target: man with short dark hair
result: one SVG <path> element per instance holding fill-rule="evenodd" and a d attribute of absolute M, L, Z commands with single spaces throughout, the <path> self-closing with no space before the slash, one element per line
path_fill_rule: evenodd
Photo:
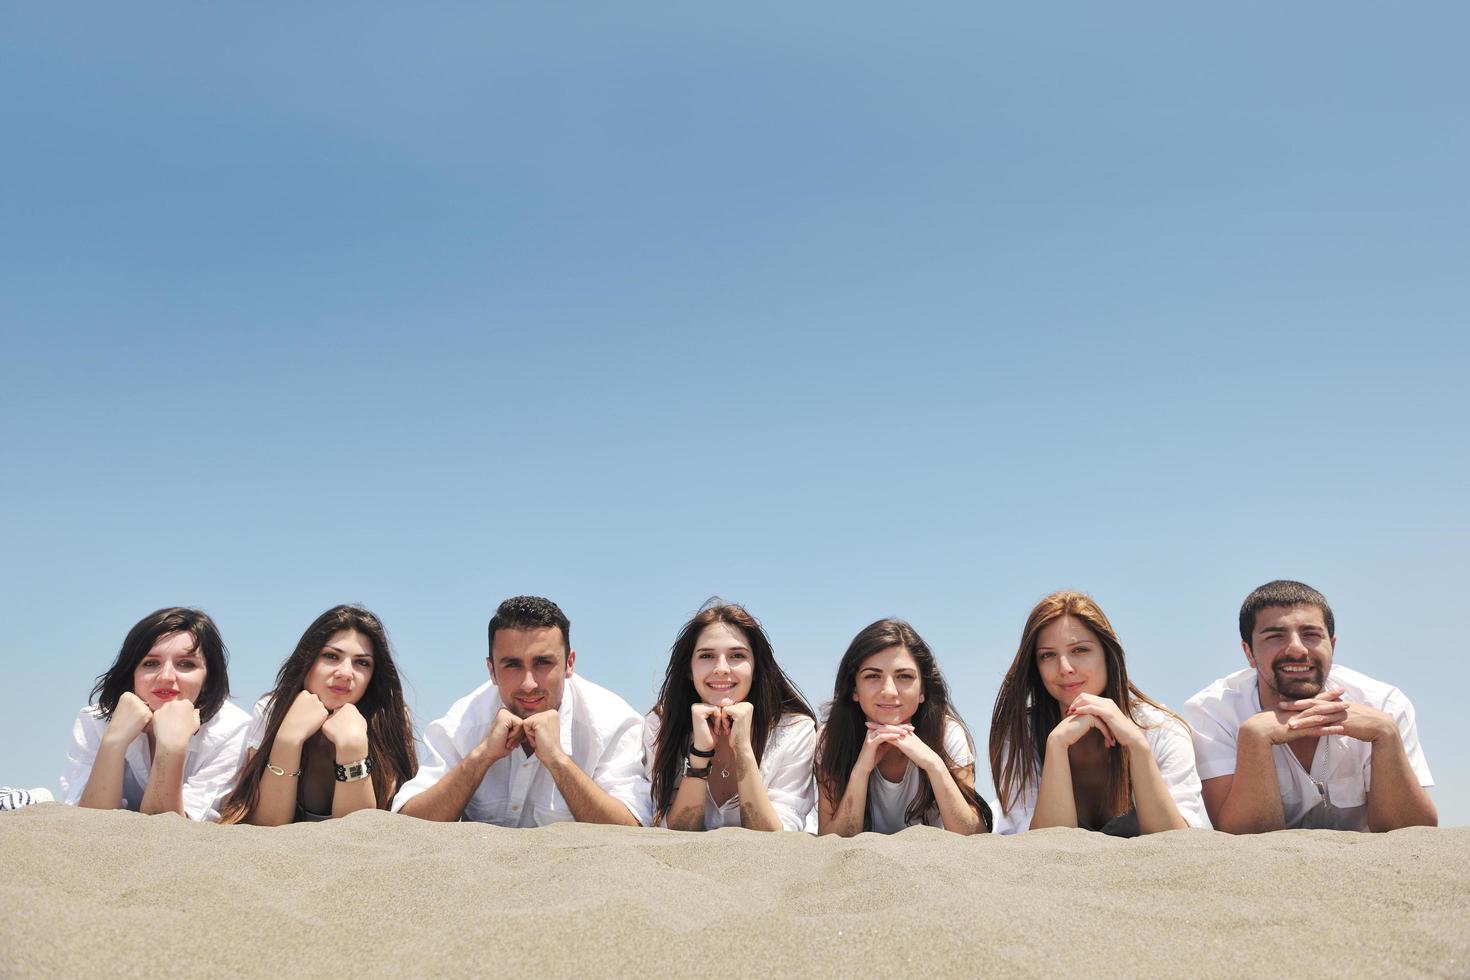
<path fill-rule="evenodd" d="M 1333 663 L 1336 639 L 1334 618 L 1325 596 L 1300 582 L 1277 579 L 1251 592 L 1240 609 L 1239 628 L 1248 667 L 1216 681 L 1187 701 L 1180 713 L 1193 729 L 1197 765 L 1207 811 L 1215 828 L 1236 834 L 1302 828 L 1386 831 L 1409 826 L 1437 824 L 1437 811 L 1424 788 L 1434 784 L 1419 743 L 1412 704 L 1398 689 Z"/>
<path fill-rule="evenodd" d="M 392 809 L 425 819 L 445 821 L 469 819 L 511 827 L 539 826 L 567 820 L 637 826 L 650 820 L 650 790 L 642 763 L 642 717 L 618 696 L 574 674 L 576 654 L 569 643 L 569 621 L 558 605 L 542 597 L 520 596 L 503 601 L 488 625 L 490 680 L 452 706 L 448 714 L 430 724 L 423 734 L 428 753 L 415 778 L 398 790 Z"/>

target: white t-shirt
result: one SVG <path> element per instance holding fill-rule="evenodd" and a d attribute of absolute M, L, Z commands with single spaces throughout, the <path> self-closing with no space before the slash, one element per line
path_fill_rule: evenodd
<path fill-rule="evenodd" d="M 876 767 L 869 776 L 867 803 L 868 830 L 882 834 L 892 834 L 914 824 L 907 819 L 907 810 L 919 792 L 921 781 L 929 778 L 910 760 L 899 782 L 889 782 Z M 946 718 L 943 739 L 944 748 L 957 769 L 974 765 L 973 750 L 963 727 L 952 718 Z M 920 822 L 929 826 L 943 827 L 942 818 L 935 804 L 924 816 Z"/>
<path fill-rule="evenodd" d="M 1371 780 L 1371 743 L 1341 735 L 1321 736 L 1308 773 L 1287 744 L 1271 747 L 1287 829 L 1314 828 L 1367 831 L 1367 797 Z M 1205 780 L 1235 773 L 1238 730 L 1247 719 L 1262 711 L 1256 670 L 1246 667 L 1212 683 L 1187 701 L 1180 713 L 1192 727 L 1200 777 Z M 1412 704 L 1401 690 L 1336 664 L 1329 670 L 1326 689 L 1342 688 L 1344 701 L 1361 704 L 1387 713 L 1395 720 L 1408 760 L 1421 786 L 1430 787 L 1434 782 L 1419 742 Z"/>
<path fill-rule="evenodd" d="M 1133 719 L 1142 730 L 1169 793 L 1182 817 L 1190 827 L 1210 829 L 1211 825 L 1202 798 L 1201 781 L 1196 769 L 1194 749 L 1188 729 L 1175 718 L 1147 704 L 1139 703 L 1132 712 Z M 995 832 L 999 834 L 1014 834 L 1030 830 L 1039 791 L 1039 782 L 1026 786 L 1009 810 L 997 812 Z M 1115 818 L 1119 822 L 1104 829 L 1126 836 L 1136 833 L 1136 823 Z M 1008 758 L 1009 744 L 1003 748 L 1003 759 Z"/>
<path fill-rule="evenodd" d="M 645 825 L 651 820 L 649 789 L 642 765 L 642 717 L 619 696 L 574 674 L 566 680 L 559 712 L 561 745 L 573 762 L 605 792 L 626 806 L 639 822 Z M 509 755 L 492 765 L 467 805 L 462 818 L 509 827 L 531 827 L 575 819 L 549 773 L 536 756 L 516 747 Z M 456 702 L 445 716 L 432 722 L 423 733 L 426 754 L 416 776 L 396 793 L 392 806 L 394 811 L 444 777 L 485 737 L 503 703 L 493 680 Z"/>
<path fill-rule="evenodd" d="M 816 738 L 816 723 L 804 714 L 786 714 L 767 738 L 759 768 L 767 795 L 785 830 L 805 831 L 816 802 L 816 790 L 813 766 Z M 711 791 L 706 784 L 704 821 L 706 829 L 743 826 L 738 791 L 721 806 L 716 805 Z M 658 734 L 661 728 L 661 719 L 650 711 L 644 718 L 643 759 L 645 774 L 651 785 Z M 683 758 L 675 780 L 675 792 L 683 781 Z M 659 826 L 668 826 L 666 814 Z"/>
<path fill-rule="evenodd" d="M 233 787 L 243 753 L 243 741 L 251 717 L 233 703 L 225 702 L 216 714 L 191 737 L 185 756 L 182 795 L 185 812 L 193 820 L 218 821 L 220 805 Z M 74 723 L 66 770 L 61 778 L 63 798 L 67 804 L 76 805 L 85 791 L 108 723 L 95 705 L 88 705 L 80 711 Z M 152 761 L 146 732 L 138 735 L 125 750 L 123 773 L 123 808 L 134 811 L 139 809 L 148 782 Z"/>

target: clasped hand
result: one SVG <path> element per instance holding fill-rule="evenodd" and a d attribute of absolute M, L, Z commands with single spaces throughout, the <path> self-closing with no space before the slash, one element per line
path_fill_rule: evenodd
<path fill-rule="evenodd" d="M 743 701 L 724 705 L 713 705 L 698 703 L 691 706 L 692 735 L 694 748 L 704 751 L 713 751 L 722 735 L 733 750 L 751 747 L 750 733 L 754 707 L 748 702 Z"/>
<path fill-rule="evenodd" d="M 1365 705 L 1344 701 L 1342 689 L 1325 690 L 1312 698 L 1280 701 L 1275 708 L 1261 712 L 1250 720 L 1262 729 L 1273 744 L 1285 744 L 1299 739 L 1340 734 L 1362 741 L 1371 742 L 1388 733 L 1398 731 L 1389 715 Z"/>
<path fill-rule="evenodd" d="M 497 713 L 491 727 L 484 740 L 493 760 L 498 761 L 522 744 L 528 745 L 543 763 L 550 761 L 562 750 L 560 742 L 559 712 L 553 708 L 522 718 L 505 708 L 501 708 Z"/>
<path fill-rule="evenodd" d="M 867 731 L 856 767 L 869 772 L 891 751 L 899 751 L 926 772 L 939 762 L 939 756 L 916 733 L 912 724 L 890 725 L 866 722 Z"/>
<path fill-rule="evenodd" d="M 1141 729 L 1111 699 L 1083 693 L 1077 695 L 1052 733 L 1065 746 L 1072 746 L 1091 730 L 1098 730 L 1108 748 L 1121 744 L 1127 749 L 1146 744 Z"/>

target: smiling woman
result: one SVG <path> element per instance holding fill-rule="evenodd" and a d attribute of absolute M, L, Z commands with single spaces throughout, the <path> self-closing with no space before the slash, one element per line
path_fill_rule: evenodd
<path fill-rule="evenodd" d="M 1192 826 L 1208 828 L 1189 730 L 1179 718 L 1141 692 L 1128 678 L 1123 650 L 1110 622 L 1090 596 L 1065 590 L 1050 595 L 1035 606 L 1028 617 L 1018 651 L 997 696 L 990 734 L 990 757 L 1001 809 L 996 832 L 1007 833 L 1057 826 L 1100 830 L 1120 837 Z"/>
<path fill-rule="evenodd" d="M 197 820 L 217 820 L 219 800 L 233 781 L 249 717 L 228 701 L 227 651 L 211 617 L 198 610 L 171 606 L 148 615 L 130 630 L 112 666 L 98 678 L 92 694 L 95 702 L 81 710 L 73 727 L 73 744 L 61 782 L 65 802 L 83 807 L 132 810 L 147 813 L 175 812 Z"/>
<path fill-rule="evenodd" d="M 974 753 L 967 730 L 950 704 L 948 687 L 927 644 L 907 622 L 881 619 L 862 630 L 853 640 L 839 664 L 834 693 L 818 743 L 819 832 L 847 837 L 866 831 L 893 833 L 912 825 L 925 824 L 964 834 L 989 832 L 991 821 L 990 809 L 974 790 Z"/>
<path fill-rule="evenodd" d="M 656 822 L 681 831 L 736 826 L 759 830 L 805 830 L 815 799 L 812 770 L 816 726 L 810 707 L 776 662 L 770 642 L 758 621 L 740 606 L 714 600 L 685 624 L 671 649 L 665 679 L 656 704 L 644 723 L 644 764 L 651 783 Z"/>
<path fill-rule="evenodd" d="M 375 614 L 355 605 L 339 605 L 323 613 L 309 626 L 279 671 L 275 691 L 258 701 L 246 741 L 247 758 L 237 786 L 222 811 L 222 822 L 276 826 L 300 820 L 324 820 L 364 809 L 388 808 L 396 789 L 415 775 L 417 768 L 410 717 L 403 698 L 402 685 L 384 627 Z"/>

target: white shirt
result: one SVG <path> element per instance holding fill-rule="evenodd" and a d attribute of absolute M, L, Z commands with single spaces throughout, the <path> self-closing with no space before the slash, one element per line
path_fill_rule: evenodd
<path fill-rule="evenodd" d="M 574 674 L 566 680 L 559 715 L 561 746 L 570 758 L 598 787 L 623 804 L 644 826 L 651 820 L 649 789 L 642 765 L 642 717 L 619 696 Z M 492 765 L 468 802 L 462 818 L 509 827 L 531 827 L 575 819 L 549 773 L 536 756 L 517 746 L 509 755 Z M 414 797 L 435 784 L 464 759 L 489 730 L 503 703 L 494 681 L 487 681 L 427 727 L 423 737 L 426 753 L 416 776 L 397 792 L 391 808 L 396 812 Z"/>
<path fill-rule="evenodd" d="M 233 787 L 243 753 L 243 741 L 251 716 L 235 705 L 225 702 L 213 718 L 203 724 L 188 742 L 184 765 L 182 795 L 185 813 L 193 820 L 218 822 L 220 805 Z M 80 710 L 73 727 L 72 745 L 61 783 L 64 801 L 76 806 L 85 790 L 108 724 L 96 706 L 89 705 Z M 125 750 L 123 773 L 123 808 L 134 811 L 139 810 L 151 770 L 152 759 L 146 732 L 138 735 Z"/>
<path fill-rule="evenodd" d="M 816 725 L 810 717 L 795 713 L 784 715 L 768 737 L 759 767 L 766 792 L 784 830 L 805 831 L 816 802 L 816 790 L 813 763 L 816 741 Z M 738 791 L 722 805 L 717 805 L 706 780 L 704 824 L 706 829 L 743 826 Z M 651 785 L 658 733 L 661 727 L 661 719 L 652 712 L 644 717 L 643 760 L 645 775 Z M 683 757 L 674 784 L 675 793 L 683 780 Z M 659 826 L 668 826 L 666 814 Z"/>
<path fill-rule="evenodd" d="M 1211 825 L 1202 798 L 1201 781 L 1196 769 L 1195 754 L 1189 730 L 1177 719 L 1145 703 L 1138 703 L 1131 715 L 1142 731 L 1171 798 L 1182 817 L 1190 827 L 1210 829 Z M 1039 790 L 1039 778 L 1036 783 L 1023 787 L 1019 797 L 1008 811 L 997 810 L 995 834 L 1013 834 L 1028 831 L 1034 816 Z M 1130 815 L 1121 815 L 1104 828 L 1124 836 L 1136 836 L 1136 817 L 1122 818 Z M 1008 758 L 1009 744 L 1003 750 L 1002 759 Z"/>
<path fill-rule="evenodd" d="M 1367 796 L 1371 780 L 1371 743 L 1341 735 L 1321 736 L 1308 773 L 1287 744 L 1271 747 L 1287 829 L 1318 828 L 1367 831 Z M 1180 713 L 1192 727 L 1200 777 L 1205 780 L 1235 773 L 1238 729 L 1250 717 L 1262 711 L 1256 670 L 1246 667 L 1213 683 L 1187 701 Z M 1325 688 L 1342 688 L 1344 701 L 1365 705 L 1387 713 L 1396 723 L 1409 763 L 1422 787 L 1434 785 L 1419 741 L 1412 704 L 1401 690 L 1336 664 L 1329 671 Z"/>
<path fill-rule="evenodd" d="M 921 781 L 929 778 L 910 760 L 899 782 L 889 782 L 876 767 L 869 776 L 867 803 L 868 830 L 882 834 L 895 833 L 911 825 L 906 816 L 908 808 L 919 792 Z M 963 727 L 952 718 L 946 717 L 943 740 L 944 748 L 957 769 L 974 765 L 973 750 Z M 944 827 L 936 803 L 919 822 L 931 826 Z"/>

